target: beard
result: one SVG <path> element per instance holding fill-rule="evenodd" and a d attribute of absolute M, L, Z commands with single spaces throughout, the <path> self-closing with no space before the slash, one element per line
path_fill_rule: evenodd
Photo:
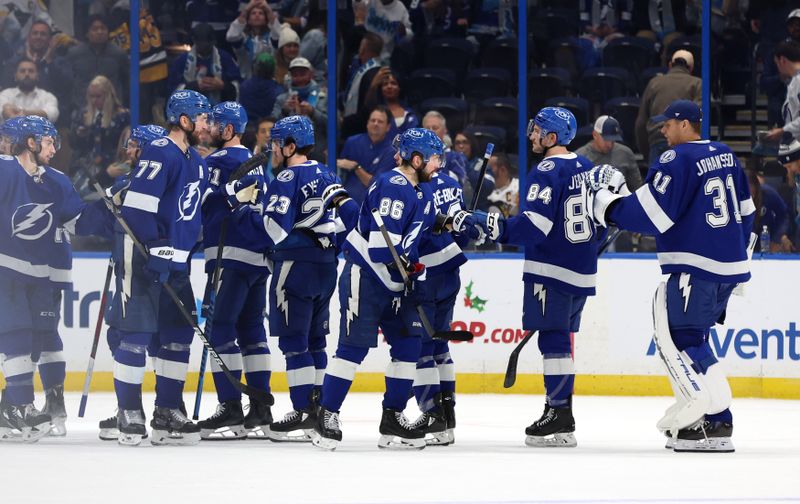
<path fill-rule="evenodd" d="M 220 149 L 222 148 L 226 141 L 220 136 L 218 136 L 212 135 L 210 145 L 216 149 Z"/>
<path fill-rule="evenodd" d="M 196 129 L 194 131 L 190 132 L 186 132 L 187 134 L 187 141 L 190 147 L 195 147 L 201 143 L 201 139 L 200 134 Z"/>
<path fill-rule="evenodd" d="M 35 81 L 31 79 L 24 79 L 18 83 L 18 86 L 20 90 L 27 93 L 27 92 L 31 92 L 36 86 L 36 81 Z"/>
<path fill-rule="evenodd" d="M 432 178 L 432 173 L 428 171 L 425 167 L 421 168 L 423 169 L 417 170 L 417 175 L 419 182 L 429 182 Z"/>

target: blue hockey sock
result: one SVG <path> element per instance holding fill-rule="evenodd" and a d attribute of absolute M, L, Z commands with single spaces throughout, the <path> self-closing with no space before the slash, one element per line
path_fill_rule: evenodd
<path fill-rule="evenodd" d="M 294 409 L 299 411 L 307 408 L 309 404 L 311 394 L 314 386 L 316 370 L 315 371 L 312 355 L 308 351 L 299 353 L 286 353 L 287 380 L 289 387 L 290 398 Z"/>
<path fill-rule="evenodd" d="M 314 362 L 315 372 L 314 390 L 319 394 L 321 393 L 322 385 L 327 367 L 328 363 L 328 357 L 324 347 L 317 349 L 311 349 L 310 352 Z"/>
<path fill-rule="evenodd" d="M 433 356 L 433 342 L 426 342 L 422 344 L 422 349 L 420 357 L 416 365 L 416 372 L 413 384 L 413 388 L 416 399 L 420 409 L 423 413 L 430 411 L 436 407 L 435 399 L 440 391 L 440 379 L 436 363 Z"/>
<path fill-rule="evenodd" d="M 40 333 L 36 335 L 40 340 L 40 352 L 38 362 L 38 369 L 43 387 L 46 390 L 64 384 L 65 378 L 65 369 L 66 365 L 63 353 L 63 343 L 57 332 L 51 331 L 52 332 Z"/>
<path fill-rule="evenodd" d="M 212 327 L 211 344 L 231 373 L 237 380 L 241 378 L 243 363 L 241 351 L 235 340 L 236 335 L 234 326 L 230 324 L 214 323 Z M 214 359 L 210 359 L 210 365 L 219 403 L 241 399 L 241 394 L 228 379 Z"/>
<path fill-rule="evenodd" d="M 152 335 L 148 333 L 138 333 L 119 331 L 120 343 L 114 354 L 115 363 L 113 372 L 116 395 L 119 409 L 128 410 L 138 410 L 142 408 L 141 390 L 145 372 L 146 350 Z"/>
<path fill-rule="evenodd" d="M 187 372 L 191 342 L 195 331 L 190 327 L 174 328 L 162 329 L 159 334 L 161 345 L 156 358 L 156 406 L 174 409 L 180 407 L 183 402 L 182 394 Z"/>
<path fill-rule="evenodd" d="M 262 322 L 259 326 L 241 327 L 237 328 L 241 350 L 243 357 L 243 368 L 247 384 L 252 387 L 266 391 L 270 391 L 271 367 L 271 356 L 267 341 L 266 333 Z"/>
<path fill-rule="evenodd" d="M 390 342 L 390 355 L 392 360 L 387 367 L 385 375 L 386 389 L 382 407 L 403 411 L 412 392 L 413 383 L 416 375 L 417 360 L 421 354 L 421 338 L 409 337 L 402 337 Z"/>
<path fill-rule="evenodd" d="M 447 342 L 438 340 L 434 342 L 434 359 L 436 363 L 439 374 L 441 392 L 455 392 L 455 367 L 449 351 L 449 346 Z"/>
<path fill-rule="evenodd" d="M 33 377 L 35 366 L 31 358 L 33 347 L 33 339 L 29 330 L 18 330 L 0 334 L 0 353 L 5 354 L 5 358 L 0 365 L 6 380 L 7 386 L 5 393 L 6 400 L 13 405 L 19 405 L 32 403 L 34 398 Z"/>
<path fill-rule="evenodd" d="M 552 407 L 563 407 L 569 405 L 569 399 L 572 395 L 574 387 L 574 364 L 570 354 L 544 354 L 543 368 L 544 374 L 544 381 L 547 398 L 547 403 Z"/>
<path fill-rule="evenodd" d="M 339 411 L 354 379 L 357 367 L 361 363 L 368 353 L 368 348 L 357 347 L 344 344 L 340 344 L 334 357 L 328 365 L 322 386 L 321 397 L 321 406 L 330 411 Z"/>

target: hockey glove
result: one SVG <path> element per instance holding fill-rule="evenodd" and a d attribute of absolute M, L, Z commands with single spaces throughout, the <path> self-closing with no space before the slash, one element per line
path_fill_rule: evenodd
<path fill-rule="evenodd" d="M 323 205 L 324 208 L 328 209 L 335 206 L 338 207 L 340 203 L 344 202 L 345 200 L 349 198 L 349 195 L 342 185 L 338 183 L 332 183 L 324 188 L 322 195 Z"/>
<path fill-rule="evenodd" d="M 107 196 L 117 208 L 121 207 L 126 193 L 131 183 L 129 178 L 125 177 L 115 182 L 111 187 L 107 188 L 105 192 Z"/>
<path fill-rule="evenodd" d="M 246 175 L 240 179 L 225 185 L 225 191 L 228 203 L 231 208 L 236 208 L 240 203 L 255 204 L 257 200 L 261 185 L 260 181 L 257 177 L 250 175 Z"/>
<path fill-rule="evenodd" d="M 587 179 L 581 187 L 581 198 L 588 217 L 593 222 L 595 226 L 606 227 L 611 223 L 607 217 L 610 206 L 617 200 L 624 197 L 619 194 L 615 194 L 607 189 L 601 188 L 598 190 L 593 190 Z"/>
<path fill-rule="evenodd" d="M 475 211 L 473 214 L 476 219 L 477 224 L 481 227 L 487 238 L 493 241 L 498 241 L 503 234 L 505 229 L 505 218 L 499 213 L 492 212 L 488 213 L 481 211 Z"/>
<path fill-rule="evenodd" d="M 158 240 L 148 243 L 146 246 L 148 253 L 148 257 L 146 266 L 143 271 L 153 282 L 162 283 L 166 281 L 169 275 L 171 261 L 174 255 L 174 250 L 169 244 L 168 240 Z"/>
<path fill-rule="evenodd" d="M 421 263 L 412 262 L 408 257 L 404 255 L 400 255 L 400 259 L 401 263 L 407 274 L 410 282 L 412 282 L 416 280 L 422 276 L 425 270 L 425 265 Z"/>
<path fill-rule="evenodd" d="M 626 185 L 623 173 L 611 165 L 605 164 L 596 166 L 591 169 L 587 180 L 592 190 L 596 192 L 601 189 L 606 189 L 615 194 L 620 194 L 624 196 L 631 194 Z"/>
<path fill-rule="evenodd" d="M 485 240 L 486 234 L 478 222 L 476 215 L 472 213 L 463 210 L 459 210 L 453 215 L 452 222 L 452 228 L 455 233 L 461 234 L 467 236 L 471 239 L 476 241 L 476 245 L 482 244 Z"/>

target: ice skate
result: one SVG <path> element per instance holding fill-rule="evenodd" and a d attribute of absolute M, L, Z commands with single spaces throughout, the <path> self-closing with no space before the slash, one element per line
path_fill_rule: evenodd
<path fill-rule="evenodd" d="M 247 439 L 256 439 L 267 440 L 271 431 L 271 427 L 273 423 L 273 419 L 270 406 L 267 402 L 251 399 L 248 412 L 244 419 L 244 426 L 246 430 Z"/>
<path fill-rule="evenodd" d="M 446 426 L 447 434 L 451 444 L 455 443 L 454 430 L 456 426 L 455 403 L 455 393 L 451 391 L 442 392 L 442 405 Z"/>
<path fill-rule="evenodd" d="M 399 450 L 408 449 L 422 449 L 426 447 L 425 438 L 425 432 L 421 429 L 412 427 L 402 412 L 388 408 L 384 408 L 379 430 L 381 435 L 378 442 L 378 447 L 384 449 L 395 449 Z"/>
<path fill-rule="evenodd" d="M 204 440 L 222 441 L 229 440 L 238 440 L 247 438 L 247 434 L 244 423 L 245 421 L 241 401 L 226 401 L 217 405 L 215 413 L 208 418 L 197 423 L 197 425 L 200 429 L 200 438 Z"/>
<path fill-rule="evenodd" d="M 200 427 L 196 424 L 190 421 L 180 409 L 176 408 L 157 407 L 156 407 L 150 424 L 152 429 L 152 435 L 151 444 L 156 445 L 195 445 L 199 443 L 200 439 Z"/>
<path fill-rule="evenodd" d="M 578 445 L 574 435 L 575 423 L 570 406 L 555 408 L 546 405 L 542 417 L 524 430 L 526 434 L 525 444 L 532 447 L 574 447 Z"/>
<path fill-rule="evenodd" d="M 701 420 L 694 425 L 679 431 L 673 447 L 675 452 L 709 452 L 730 453 L 735 451 L 731 438 L 733 430 L 732 424 L 724 422 Z"/>
<path fill-rule="evenodd" d="M 99 422 L 99 438 L 104 441 L 117 441 L 119 437 L 118 420 L 118 416 L 116 412 L 114 415 Z M 147 439 L 148 436 L 146 430 L 141 439 Z M 142 418 L 144 418 L 144 412 L 142 411 Z M 143 419 L 141 423 L 145 423 Z"/>
<path fill-rule="evenodd" d="M 316 415 L 316 421 L 312 435 L 312 444 L 320 448 L 330 451 L 334 451 L 342 439 L 342 435 L 339 418 L 340 413 L 329 411 L 320 405 Z"/>
<path fill-rule="evenodd" d="M 0 441 L 23 442 L 34 443 L 49 433 L 51 426 L 51 418 L 47 415 L 40 412 L 31 404 L 28 404 L 16 406 L 4 403 L 0 409 Z"/>
<path fill-rule="evenodd" d="M 285 415 L 283 419 L 272 424 L 269 439 L 276 442 L 311 442 L 317 415 L 312 411 L 304 410 L 302 411 L 292 410 Z"/>
<path fill-rule="evenodd" d="M 446 446 L 451 444 L 444 413 L 440 406 L 430 411 L 423 413 L 420 417 L 411 424 L 410 428 L 414 430 L 420 430 L 423 432 L 426 445 L 431 446 Z"/>
<path fill-rule="evenodd" d="M 66 436 L 66 428 L 65 423 L 67 416 L 64 399 L 64 389 L 63 385 L 59 385 L 46 391 L 46 400 L 43 412 L 51 417 L 52 428 L 49 433 L 50 436 L 61 437 Z"/>
<path fill-rule="evenodd" d="M 138 446 L 147 435 L 144 412 L 141 410 L 119 410 L 116 417 L 117 427 L 117 440 L 120 445 L 127 446 Z"/>

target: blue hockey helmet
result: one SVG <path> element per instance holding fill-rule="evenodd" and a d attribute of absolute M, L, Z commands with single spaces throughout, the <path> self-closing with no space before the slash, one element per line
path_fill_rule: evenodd
<path fill-rule="evenodd" d="M 23 142 L 28 138 L 33 137 L 37 143 L 41 143 L 43 137 L 52 137 L 56 150 L 60 149 L 60 139 L 56 127 L 48 119 L 38 116 L 30 115 L 22 118 L 18 124 L 18 130 L 17 143 Z"/>
<path fill-rule="evenodd" d="M 17 143 L 20 132 L 20 123 L 25 119 L 24 116 L 16 116 L 18 117 L 13 117 L 7 120 L 0 125 L 0 137 L 2 137 L 12 145 Z"/>
<path fill-rule="evenodd" d="M 235 134 L 240 134 L 244 133 L 248 120 L 247 113 L 242 105 L 233 101 L 227 101 L 215 105 L 212 109 L 212 122 L 219 127 L 220 134 L 228 124 L 232 124 Z"/>
<path fill-rule="evenodd" d="M 567 146 L 574 138 L 577 131 L 577 122 L 575 116 L 567 109 L 560 107 L 545 107 L 540 110 L 533 119 L 529 121 L 527 133 L 528 137 L 532 133 L 534 125 L 538 125 L 542 131 L 543 137 L 550 133 L 556 134 L 558 145 Z"/>
<path fill-rule="evenodd" d="M 432 156 L 437 155 L 440 157 L 440 167 L 444 166 L 445 159 L 444 154 L 444 144 L 438 136 L 433 131 L 422 128 L 410 128 L 395 138 L 393 145 L 398 151 L 401 158 L 406 161 L 410 161 L 415 153 L 421 155 L 426 164 Z"/>
<path fill-rule="evenodd" d="M 211 106 L 207 98 L 203 95 L 195 91 L 189 90 L 180 90 L 173 93 L 169 98 L 167 102 L 166 109 L 167 122 L 172 125 L 179 124 L 181 115 L 186 115 L 193 123 L 198 115 L 211 113 Z"/>
<path fill-rule="evenodd" d="M 315 143 L 313 123 L 305 116 L 296 115 L 286 117 L 277 121 L 271 129 L 271 140 L 277 142 L 282 149 L 289 140 L 296 145 L 297 149 L 309 146 L 313 146 Z"/>
<path fill-rule="evenodd" d="M 138 142 L 140 148 L 159 138 L 165 137 L 168 133 L 167 130 L 160 126 L 153 124 L 149 124 L 145 125 L 141 125 L 134 127 L 131 131 L 128 141 L 135 140 Z"/>

